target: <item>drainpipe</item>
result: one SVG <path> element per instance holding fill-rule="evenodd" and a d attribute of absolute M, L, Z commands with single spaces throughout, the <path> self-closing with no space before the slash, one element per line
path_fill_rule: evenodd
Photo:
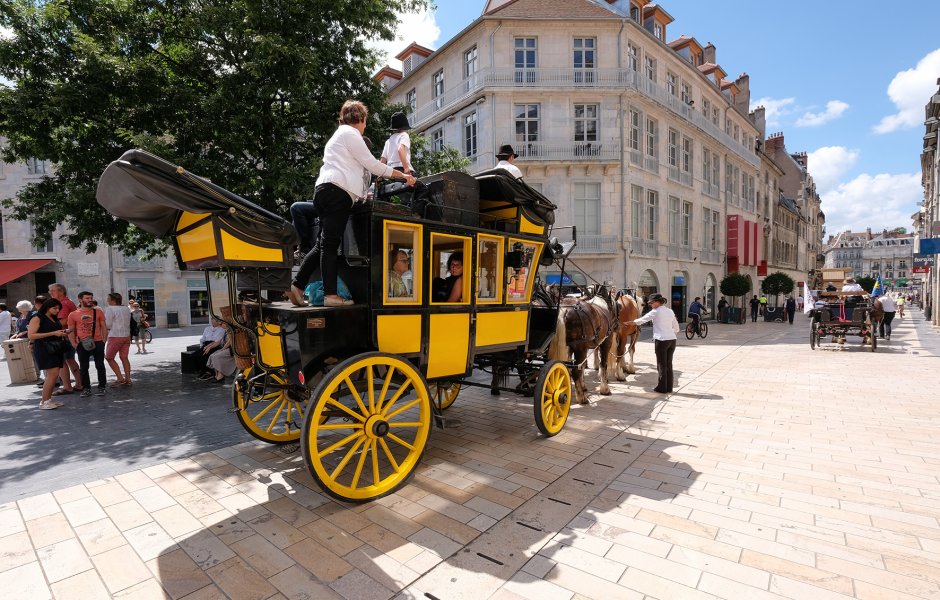
<path fill-rule="evenodd" d="M 623 256 L 623 287 L 628 287 L 628 252 L 626 240 L 624 214 L 626 207 L 625 203 L 626 199 L 625 190 L 626 178 L 624 154 L 625 149 L 623 91 L 618 95 L 619 111 L 620 169 L 620 202 L 621 206 L 620 215 L 620 234 L 622 242 L 621 244 Z M 617 52 L 617 59 L 618 71 L 622 71 L 622 35 L 625 25 L 625 20 L 621 19 L 621 26 L 618 33 Z"/>
<path fill-rule="evenodd" d="M 496 129 L 496 111 L 495 102 L 496 94 L 492 93 L 489 97 L 491 101 L 491 107 L 492 125 L 490 129 L 493 133 L 491 146 L 493 158 L 498 151 Z M 495 36 L 502 26 L 502 21 L 500 21 L 489 37 L 490 68 L 495 77 L 495 50 L 494 45 Z"/>

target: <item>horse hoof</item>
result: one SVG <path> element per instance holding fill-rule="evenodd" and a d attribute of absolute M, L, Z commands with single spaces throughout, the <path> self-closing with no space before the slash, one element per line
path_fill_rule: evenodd
<path fill-rule="evenodd" d="M 626 376 L 624 375 L 619 375 L 615 378 L 619 381 L 623 382 L 627 380 Z"/>
<path fill-rule="evenodd" d="M 581 405 L 585 405 L 589 404 L 589 401 L 586 399 L 582 400 L 580 402 Z"/>

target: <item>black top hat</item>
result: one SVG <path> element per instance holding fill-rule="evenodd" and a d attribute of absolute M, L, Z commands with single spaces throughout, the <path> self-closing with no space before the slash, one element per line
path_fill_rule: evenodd
<path fill-rule="evenodd" d="M 649 296 L 649 301 L 652 302 L 654 301 L 664 305 L 666 302 L 665 298 L 660 294 L 654 293 Z"/>
<path fill-rule="evenodd" d="M 394 131 L 407 130 L 412 129 L 408 121 L 407 117 L 404 112 L 395 112 L 391 117 L 391 121 L 390 130 Z"/>
<path fill-rule="evenodd" d="M 514 152 L 514 150 L 511 145 L 505 144 L 500 147 L 499 151 L 496 156 L 499 160 L 505 160 L 511 157 L 515 157 L 519 156 Z"/>

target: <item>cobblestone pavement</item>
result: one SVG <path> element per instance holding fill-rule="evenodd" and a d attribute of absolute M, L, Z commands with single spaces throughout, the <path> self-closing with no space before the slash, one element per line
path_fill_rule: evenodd
<path fill-rule="evenodd" d="M 137 598 L 556 599 L 840 598 L 881 599 L 940 598 L 940 444 L 938 440 L 940 339 L 915 310 L 873 354 L 854 341 L 809 349 L 807 322 L 712 325 L 708 340 L 680 341 L 676 356 L 678 391 L 667 397 L 645 392 L 655 384 L 651 344 L 641 343 L 637 356 L 640 373 L 613 387 L 614 394 L 574 408 L 564 432 L 548 440 L 537 435 L 530 399 L 509 395 L 492 399 L 485 390 L 465 389 L 448 413 L 460 426 L 432 432 L 432 443 L 412 482 L 397 493 L 367 505 L 340 505 L 320 493 L 295 452 L 278 452 L 235 431 L 225 391 L 207 392 L 176 374 L 170 350 L 155 365 L 149 386 L 160 392 L 149 399 L 120 398 L 70 402 L 69 410 L 43 411 L 13 400 L 26 387 L 0 387 L 3 445 L 0 516 L 0 587 L 7 598 Z"/>

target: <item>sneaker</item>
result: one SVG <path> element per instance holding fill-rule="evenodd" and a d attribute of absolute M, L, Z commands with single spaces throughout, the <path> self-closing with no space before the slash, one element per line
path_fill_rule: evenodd
<path fill-rule="evenodd" d="M 85 398 L 91 397 L 92 393 L 90 389 L 86 388 L 81 391 L 80 396 L 80 397 Z"/>
<path fill-rule="evenodd" d="M 99 387 L 94 395 L 99 396 L 104 396 L 106 393 L 106 388 L 104 387 Z"/>
<path fill-rule="evenodd" d="M 341 298 L 325 297 L 324 300 L 324 306 L 331 307 L 353 305 L 355 301 Z"/>

